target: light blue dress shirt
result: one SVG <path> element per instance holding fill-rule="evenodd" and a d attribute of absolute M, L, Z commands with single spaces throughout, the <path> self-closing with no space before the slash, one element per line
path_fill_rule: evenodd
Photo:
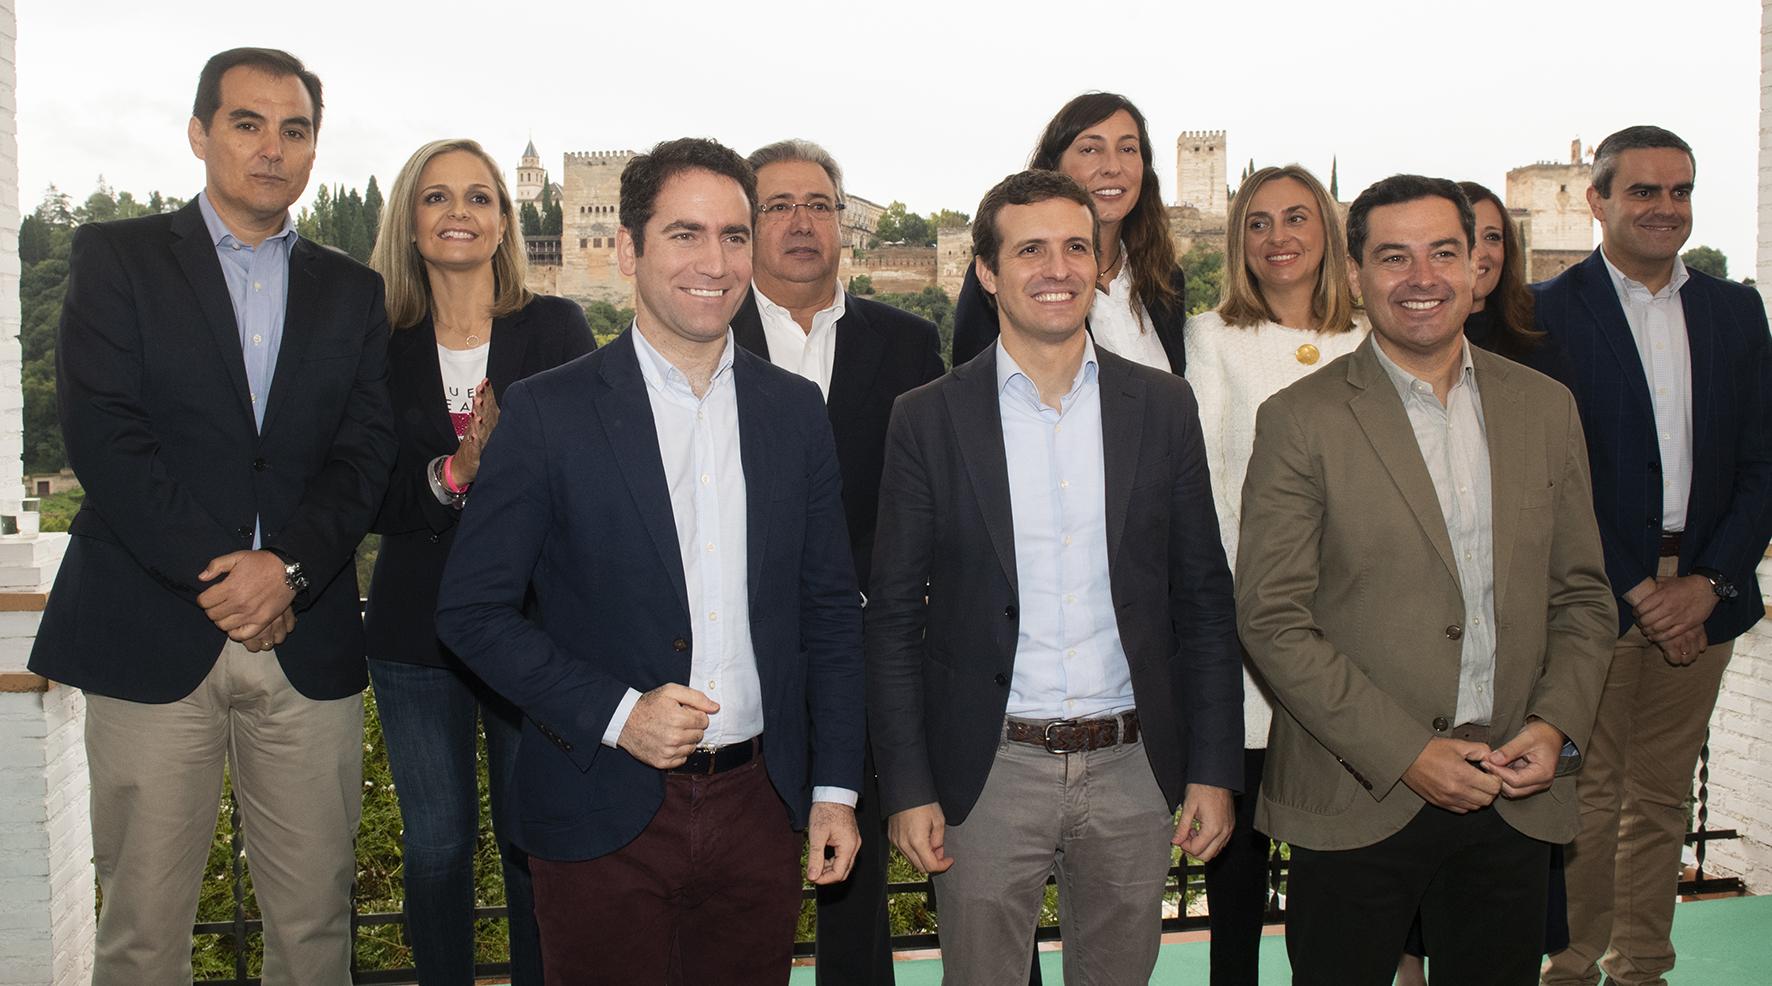
<path fill-rule="evenodd" d="M 1129 665 L 1119 634 L 1112 597 L 1107 558 L 1104 455 L 1098 365 L 1092 340 L 1085 337 L 1085 357 L 1059 410 L 1042 403 L 1037 387 L 998 342 L 997 379 L 1009 483 L 1019 597 L 1020 626 L 1007 709 L 1009 715 L 1034 719 L 1094 717 L 1134 707 Z"/>

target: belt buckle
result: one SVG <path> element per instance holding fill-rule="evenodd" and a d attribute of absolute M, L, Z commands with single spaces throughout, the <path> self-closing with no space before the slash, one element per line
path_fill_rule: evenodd
<path fill-rule="evenodd" d="M 702 744 L 695 748 L 694 752 L 707 754 L 706 770 L 696 772 L 706 776 L 712 776 L 716 771 L 716 755 L 720 747 L 716 745 Z"/>
<path fill-rule="evenodd" d="M 1053 749 L 1053 729 L 1060 727 L 1073 727 L 1078 725 L 1079 721 L 1075 719 L 1060 719 L 1047 723 L 1042 732 L 1042 743 L 1044 750 L 1050 754 L 1066 754 L 1073 751 Z"/>

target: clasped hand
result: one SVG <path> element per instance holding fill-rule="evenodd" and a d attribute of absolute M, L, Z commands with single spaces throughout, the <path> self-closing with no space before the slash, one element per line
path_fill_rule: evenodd
<path fill-rule="evenodd" d="M 1508 742 L 1494 749 L 1483 743 L 1438 737 L 1431 739 L 1402 777 L 1403 782 L 1429 803 L 1461 815 L 1490 805 L 1498 795 L 1511 799 L 1523 798 L 1548 789 L 1554 780 L 1557 761 L 1567 737 L 1559 729 L 1541 720 L 1531 720 Z"/>
<path fill-rule="evenodd" d="M 254 652 L 268 650 L 282 643 L 296 623 L 292 607 L 295 594 L 285 583 L 283 561 L 272 552 L 261 550 L 241 550 L 212 559 L 198 577 L 200 581 L 212 584 L 197 596 L 197 601 L 209 619 L 232 639 Z"/>

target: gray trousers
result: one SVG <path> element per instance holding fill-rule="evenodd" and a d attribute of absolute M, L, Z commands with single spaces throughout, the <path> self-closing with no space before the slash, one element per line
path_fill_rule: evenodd
<path fill-rule="evenodd" d="M 1048 875 L 1056 875 L 1066 986 L 1127 986 L 1148 983 L 1160 945 L 1162 892 L 1171 862 L 1175 819 L 1153 775 L 1142 743 L 1135 742 L 1086 753 L 1055 755 L 1031 745 L 1001 741 L 981 797 L 963 823 L 946 828 L 945 849 L 955 865 L 935 878 L 945 986 L 993 986 L 1027 981 L 1030 952 Z"/>
<path fill-rule="evenodd" d="M 98 925 L 94 986 L 154 986 L 192 982 L 192 931 L 206 860 L 216 828 L 225 761 L 239 806 L 252 882 L 265 922 L 263 982 L 268 986 L 341 986 L 350 982 L 350 893 L 355 870 L 354 845 L 361 805 L 362 695 L 329 701 L 310 700 L 290 686 L 273 651 L 254 654 L 229 641 L 211 672 L 191 694 L 167 705 L 139 703 L 89 694 L 85 735 L 91 781 L 95 864 L 103 898 Z"/>

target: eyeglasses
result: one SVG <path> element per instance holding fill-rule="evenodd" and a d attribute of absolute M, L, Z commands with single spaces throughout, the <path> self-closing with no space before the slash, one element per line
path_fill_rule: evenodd
<path fill-rule="evenodd" d="M 840 213 L 846 209 L 845 204 L 819 200 L 807 202 L 777 201 L 766 202 L 761 209 L 762 217 L 766 220 L 779 222 L 786 221 L 799 209 L 805 209 L 814 220 L 820 222 L 834 222 Z"/>

